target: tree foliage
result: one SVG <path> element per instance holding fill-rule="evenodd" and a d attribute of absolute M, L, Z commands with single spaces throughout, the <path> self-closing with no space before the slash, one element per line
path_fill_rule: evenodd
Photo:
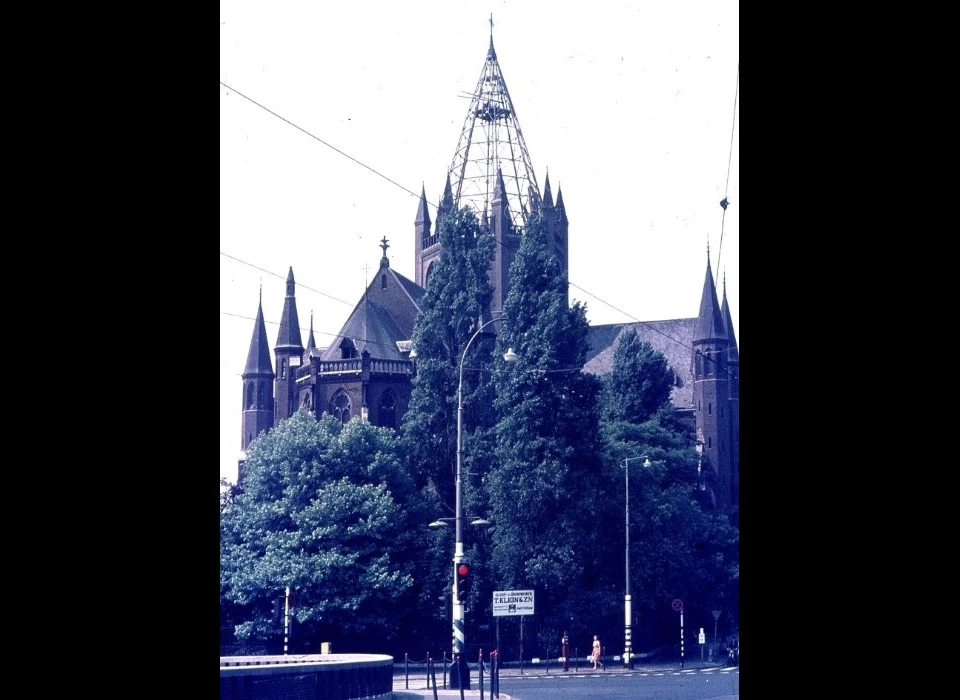
<path fill-rule="evenodd" d="M 626 519 L 629 512 L 631 593 L 633 600 L 635 649 L 649 649 L 675 637 L 676 623 L 669 602 L 680 597 L 693 620 L 703 624 L 717 608 L 739 615 L 739 530 L 702 498 L 692 416 L 674 409 L 669 400 L 676 377 L 663 356 L 628 330 L 616 348 L 611 373 L 602 379 L 583 371 L 589 347 L 585 306 L 568 303 L 564 271 L 548 251 L 546 229 L 535 215 L 528 222 L 510 272 L 510 288 L 496 338 L 484 329 L 491 296 L 488 271 L 495 241 L 481 230 L 471 209 L 447 213 L 440 223 L 441 255 L 432 268 L 413 336 L 418 368 L 401 434 L 354 420 L 343 426 L 331 417 L 299 412 L 250 445 L 243 485 L 221 484 L 221 618 L 235 622 L 240 639 L 267 639 L 279 632 L 270 604 L 290 585 L 301 634 L 314 640 L 364 640 L 359 650 L 376 652 L 395 637 L 441 639 L 428 649 L 442 650 L 449 641 L 452 532 L 425 526 L 440 515 L 454 515 L 458 390 L 462 371 L 462 442 L 464 516 L 487 516 L 495 525 L 483 536 L 463 528 L 475 585 L 467 606 L 469 623 L 490 620 L 490 592 L 517 588 L 537 590 L 535 637 L 545 647 L 565 629 L 585 642 L 597 631 L 612 644 L 623 624 Z M 501 358 L 508 346 L 519 356 L 512 364 Z"/>
<path fill-rule="evenodd" d="M 420 603 L 414 583 L 420 546 L 412 531 L 430 510 L 401 461 L 398 441 L 393 431 L 354 420 L 345 425 L 326 414 L 318 420 L 303 409 L 251 444 L 242 492 L 227 507 L 221 506 L 221 598 L 247 612 L 237 628 L 238 639 L 267 639 L 278 630 L 270 615 L 271 602 L 289 586 L 296 601 L 291 613 L 304 631 L 362 635 L 376 631 L 387 638 L 401 626 L 405 610 L 416 610 Z"/>
<path fill-rule="evenodd" d="M 500 587 L 536 588 L 538 608 L 563 615 L 562 607 L 571 603 L 569 592 L 578 590 L 585 579 L 585 554 L 582 533 L 591 527 L 599 463 L 596 404 L 599 385 L 595 378 L 582 372 L 588 348 L 586 310 L 581 304 L 567 305 L 567 283 L 558 262 L 548 251 L 546 233 L 539 219 L 529 220 L 510 272 L 510 292 L 505 303 L 505 321 L 499 340 L 502 351 L 512 346 L 520 358 L 509 367 L 498 359 L 496 411 L 499 421 L 496 428 L 496 463 L 485 483 L 496 526 L 493 532 L 492 567 Z"/>
<path fill-rule="evenodd" d="M 483 314 L 488 307 L 491 295 L 488 273 L 494 242 L 489 236 L 483 234 L 472 210 L 463 208 L 442 217 L 439 228 L 440 256 L 430 269 L 429 281 L 413 333 L 413 340 L 417 355 L 417 369 L 408 411 L 403 424 L 403 439 L 410 466 L 419 477 L 431 486 L 452 512 L 454 475 L 456 455 L 456 413 L 459 376 L 458 371 L 465 346 L 478 327 Z M 476 373 L 467 371 L 464 378 L 465 405 L 479 403 L 472 398 L 472 388 L 478 385 Z M 488 356 L 493 343 L 475 342 L 471 352 L 474 357 Z M 476 424 L 477 415 L 471 415 L 471 424 Z"/>
<path fill-rule="evenodd" d="M 605 419 L 613 421 L 627 421 L 633 423 L 641 423 L 647 420 L 663 407 L 669 404 L 671 391 L 678 379 L 662 353 L 654 349 L 649 342 L 639 340 L 636 331 L 631 328 L 624 331 L 615 349 L 612 370 L 604 379 L 604 391 L 603 414 Z"/>
<path fill-rule="evenodd" d="M 725 605 L 736 605 L 739 550 L 738 532 L 726 515 L 714 512 L 700 490 L 699 455 L 694 447 L 694 428 L 691 416 L 681 417 L 669 402 L 669 393 L 675 377 L 662 354 L 637 340 L 634 333 L 627 332 L 616 349 L 611 373 L 605 377 L 602 433 L 606 481 L 619 485 L 619 494 L 602 501 L 602 517 L 612 520 L 619 518 L 625 529 L 627 483 L 629 478 L 630 554 L 631 591 L 634 611 L 643 624 L 636 625 L 634 632 L 637 645 L 654 644 L 659 629 L 669 629 L 673 613 L 669 605 L 676 597 L 684 601 L 685 609 L 701 614 Z M 597 543 L 597 552 L 605 561 L 623 560 L 624 536 L 619 542 L 605 541 Z M 615 589 L 618 575 L 612 572 L 611 589 Z M 621 587 L 624 573 L 619 574 Z"/>

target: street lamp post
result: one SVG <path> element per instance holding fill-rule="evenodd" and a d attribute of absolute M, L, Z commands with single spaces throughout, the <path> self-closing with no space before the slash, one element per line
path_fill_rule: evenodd
<path fill-rule="evenodd" d="M 629 516 L 629 462 L 634 460 L 641 459 L 645 460 L 643 466 L 648 469 L 651 465 L 648 455 L 626 458 L 622 462 L 625 470 L 625 574 L 624 619 L 625 623 L 624 634 L 624 664 L 626 668 L 632 668 L 632 598 L 630 590 L 630 548 L 629 527 L 630 523 Z"/>
<path fill-rule="evenodd" d="M 457 413 L 457 446 L 455 508 L 455 550 L 453 562 L 454 566 L 452 605 L 452 636 L 454 654 L 461 654 L 465 651 L 464 616 L 464 606 L 458 595 L 457 571 L 464 556 L 462 522 L 463 518 L 462 503 L 462 425 L 463 403 L 462 397 L 464 364 L 469 348 L 476 337 L 488 326 L 502 319 L 498 317 L 482 324 L 473 334 L 465 345 L 459 366 L 458 402 Z M 513 362 L 518 358 L 511 347 L 504 355 L 504 361 Z"/>

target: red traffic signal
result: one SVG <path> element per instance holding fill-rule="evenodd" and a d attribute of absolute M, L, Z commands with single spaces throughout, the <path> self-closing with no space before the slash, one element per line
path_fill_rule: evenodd
<path fill-rule="evenodd" d="M 466 563 L 462 563 L 457 566 L 457 599 L 462 602 L 467 599 L 469 593 L 470 583 L 470 566 Z"/>

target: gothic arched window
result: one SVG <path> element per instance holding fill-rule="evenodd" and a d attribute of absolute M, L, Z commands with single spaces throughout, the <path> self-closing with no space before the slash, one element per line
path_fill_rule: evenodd
<path fill-rule="evenodd" d="M 382 427 L 387 427 L 396 429 L 396 398 L 393 390 L 389 389 L 383 392 L 380 398 L 377 417 L 378 417 L 378 425 Z"/>
<path fill-rule="evenodd" d="M 255 388 L 253 383 L 247 384 L 246 399 L 245 405 L 247 409 L 253 409 L 255 406 Z"/>
<path fill-rule="evenodd" d="M 350 419 L 351 415 L 351 403 L 349 397 L 343 389 L 339 389 L 331 400 L 330 409 L 331 414 L 343 424 L 347 423 Z"/>

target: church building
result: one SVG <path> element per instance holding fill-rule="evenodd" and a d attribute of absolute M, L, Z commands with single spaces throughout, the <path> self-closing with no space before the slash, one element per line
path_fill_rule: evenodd
<path fill-rule="evenodd" d="M 537 211 L 546 224 L 549 247 L 567 276 L 569 223 L 560 189 L 554 200 L 548 175 L 540 190 L 490 36 L 489 48 L 433 220 L 424 188 L 414 217 L 415 279 L 411 280 L 391 269 L 386 238 L 382 238 L 380 267 L 330 346 L 318 349 L 314 337 L 312 317 L 304 345 L 296 302 L 294 270 L 290 267 L 278 336 L 271 355 L 261 304 L 258 309 L 243 375 L 241 452 L 261 433 L 274 427 L 304 406 L 318 416 L 326 412 L 345 422 L 356 416 L 377 426 L 399 428 L 409 402 L 416 361 L 411 340 L 432 265 L 440 258 L 439 225 L 444 215 L 470 205 L 477 213 L 482 229 L 498 242 L 489 275 L 493 291 L 489 312 L 491 318 L 501 311 L 509 290 L 509 270 L 528 216 Z M 670 396 L 674 407 L 692 417 L 701 458 L 701 483 L 719 509 L 732 513 L 739 505 L 739 354 L 725 288 L 720 299 L 708 256 L 700 306 L 696 316 L 682 319 L 591 326 L 586 371 L 600 376 L 609 372 L 620 337 L 630 329 L 664 355 L 679 379 Z"/>

